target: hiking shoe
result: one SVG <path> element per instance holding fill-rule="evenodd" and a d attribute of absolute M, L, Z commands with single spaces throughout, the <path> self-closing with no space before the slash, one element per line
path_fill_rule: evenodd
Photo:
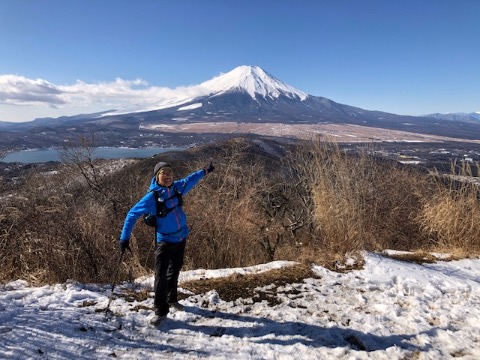
<path fill-rule="evenodd" d="M 185 307 L 181 304 L 178 302 L 172 302 L 174 303 L 169 303 L 169 306 L 179 311 L 184 311 Z"/>
<path fill-rule="evenodd" d="M 155 315 L 151 318 L 150 323 L 155 326 L 156 326 L 161 324 L 167 317 L 167 315 Z"/>

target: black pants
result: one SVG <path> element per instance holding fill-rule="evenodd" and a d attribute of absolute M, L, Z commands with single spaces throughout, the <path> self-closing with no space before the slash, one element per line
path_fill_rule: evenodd
<path fill-rule="evenodd" d="M 155 296 L 154 301 L 155 313 L 160 316 L 167 315 L 169 311 L 169 303 L 177 302 L 177 288 L 179 275 L 183 262 L 185 250 L 186 240 L 184 240 L 178 243 L 173 243 L 161 242 L 156 244 L 155 255 L 155 275 L 154 288 Z"/>

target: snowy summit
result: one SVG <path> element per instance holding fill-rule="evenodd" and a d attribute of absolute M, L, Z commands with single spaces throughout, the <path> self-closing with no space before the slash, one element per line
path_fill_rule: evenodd
<path fill-rule="evenodd" d="M 164 93 L 164 97 L 155 102 L 141 105 L 126 109 L 113 111 L 102 113 L 100 117 L 115 115 L 152 111 L 173 108 L 184 105 L 189 106 L 197 100 L 201 102 L 200 98 L 209 97 L 209 98 L 232 92 L 248 93 L 255 101 L 257 95 L 263 98 L 277 99 L 281 96 L 291 99 L 303 101 L 310 96 L 306 93 L 301 91 L 283 82 L 266 72 L 258 66 L 238 66 L 229 72 L 220 75 L 202 83 L 201 84 L 178 88 Z M 180 110 L 192 109 L 189 107 Z"/>
<path fill-rule="evenodd" d="M 298 98 L 304 101 L 309 95 L 284 83 L 266 72 L 258 66 L 239 66 L 231 71 L 204 82 L 200 86 L 204 87 L 214 94 L 220 94 L 231 91 L 242 91 L 247 92 L 253 99 L 258 95 L 264 97 L 268 97 L 275 99 L 282 95 L 291 98 Z"/>

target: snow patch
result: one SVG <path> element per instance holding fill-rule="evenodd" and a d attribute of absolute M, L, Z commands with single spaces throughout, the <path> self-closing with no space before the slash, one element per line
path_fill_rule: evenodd
<path fill-rule="evenodd" d="M 196 103 L 194 104 L 189 105 L 187 106 L 181 107 L 177 110 L 179 111 L 190 110 L 199 108 L 203 106 L 203 104 L 201 103 Z"/>
<path fill-rule="evenodd" d="M 17 359 L 43 358 L 108 359 L 274 359 L 387 359 L 396 360 L 408 358 L 439 359 L 458 357 L 469 359 L 480 359 L 480 259 L 468 259 L 430 264 L 418 264 L 395 260 L 378 254 L 364 253 L 364 269 L 343 273 L 333 272 L 320 266 L 312 266 L 320 278 L 309 278 L 294 284 L 270 285 L 256 289 L 257 293 L 275 297 L 275 304 L 254 297 L 227 302 L 223 300 L 220 292 L 214 289 L 202 294 L 189 293 L 181 302 L 186 311 L 172 310 L 158 329 L 148 324 L 153 312 L 153 275 L 117 285 L 110 309 L 114 313 L 109 315 L 102 311 L 109 301 L 111 285 L 69 283 L 30 288 L 25 281 L 15 281 L 0 287 L 0 358 Z M 292 266 L 293 262 L 275 262 L 246 268 L 209 270 L 201 269 L 182 272 L 180 287 L 184 281 L 223 277 L 233 274 L 255 274 L 272 269 Z M 124 295 L 137 291 L 147 292 L 150 296 L 143 300 L 130 300 Z"/>

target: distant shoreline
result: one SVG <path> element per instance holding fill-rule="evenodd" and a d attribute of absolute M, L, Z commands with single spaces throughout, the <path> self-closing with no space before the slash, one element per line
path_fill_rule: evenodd
<path fill-rule="evenodd" d="M 95 147 L 94 152 L 95 159 L 108 159 L 131 158 L 144 158 L 171 151 L 180 151 L 186 149 L 182 147 L 163 148 L 157 147 L 133 148 L 129 147 Z M 28 149 L 10 152 L 2 159 L 0 161 L 8 163 L 30 163 L 53 162 L 61 162 L 60 153 L 61 149 L 57 148 L 50 148 L 46 149 Z"/>

